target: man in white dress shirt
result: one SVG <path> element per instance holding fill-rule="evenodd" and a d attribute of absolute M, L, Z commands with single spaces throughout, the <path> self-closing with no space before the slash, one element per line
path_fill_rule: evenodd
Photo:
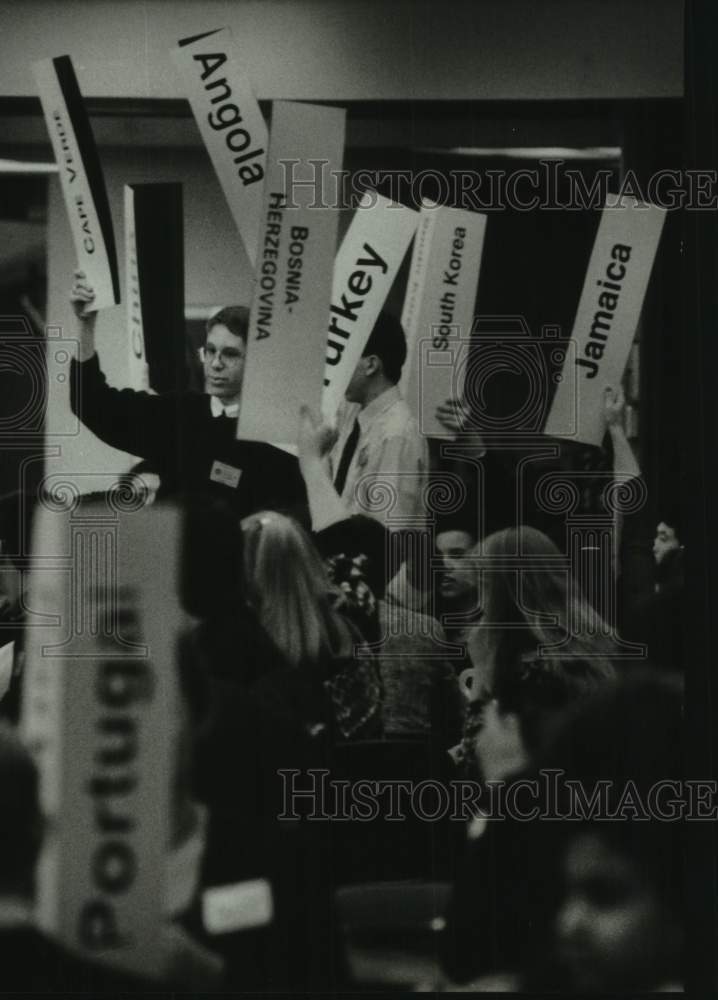
<path fill-rule="evenodd" d="M 425 519 L 424 496 L 426 490 L 429 458 L 427 442 L 399 391 L 398 384 L 407 352 L 406 340 L 399 321 L 384 311 L 377 321 L 351 379 L 338 418 L 338 437 L 330 455 L 330 470 L 335 487 L 349 513 L 362 513 L 375 517 L 391 529 L 420 527 Z"/>

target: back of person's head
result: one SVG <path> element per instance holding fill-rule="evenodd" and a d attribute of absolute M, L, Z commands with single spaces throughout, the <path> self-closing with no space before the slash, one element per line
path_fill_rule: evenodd
<path fill-rule="evenodd" d="M 527 754 L 531 759 L 539 752 L 557 721 L 565 711 L 602 691 L 616 679 L 615 668 L 605 657 L 557 656 L 544 658 L 534 655 L 527 655 L 512 663 L 498 662 L 494 677 L 493 694 L 502 713 L 514 713 L 518 719 L 520 734 Z"/>
<path fill-rule="evenodd" d="M 528 525 L 496 531 L 476 547 L 475 554 L 482 565 L 480 580 L 480 600 L 484 613 L 477 635 L 486 646 L 490 658 L 497 663 L 503 654 L 511 662 L 521 653 L 538 653 L 540 648 L 560 642 L 568 642 L 561 655 L 602 652 L 609 657 L 613 647 L 607 625 L 585 598 L 576 580 L 568 570 L 558 548 L 548 536 Z"/>
<path fill-rule="evenodd" d="M 3 724 L 0 728 L 0 895 L 32 896 L 34 888 L 34 871 L 42 840 L 43 823 L 39 800 L 39 782 L 37 770 L 29 752 L 11 728 Z"/>
<path fill-rule="evenodd" d="M 398 319 L 383 310 L 379 316 L 370 335 L 363 352 L 363 356 L 375 355 L 382 363 L 384 375 L 389 382 L 395 384 L 399 382 L 407 354 L 407 346 L 405 334 Z"/>
<path fill-rule="evenodd" d="M 336 646 L 339 626 L 333 608 L 331 584 L 321 557 L 307 534 L 295 520 L 277 512 L 264 511 L 245 518 L 242 523 L 244 547 L 244 581 L 247 597 L 265 631 L 291 664 L 314 663 Z"/>
<path fill-rule="evenodd" d="M 206 329 L 208 335 L 216 325 L 223 325 L 234 335 L 241 338 L 244 343 L 247 343 L 249 323 L 249 309 L 243 306 L 234 305 L 224 307 L 214 314 L 207 320 Z"/>
<path fill-rule="evenodd" d="M 351 561 L 361 560 L 361 572 L 376 598 L 382 599 L 391 575 L 389 567 L 391 538 L 387 530 L 377 519 L 361 514 L 356 514 L 334 523 L 316 533 L 314 537 L 317 548 L 324 559 L 331 559 L 342 556 Z"/>

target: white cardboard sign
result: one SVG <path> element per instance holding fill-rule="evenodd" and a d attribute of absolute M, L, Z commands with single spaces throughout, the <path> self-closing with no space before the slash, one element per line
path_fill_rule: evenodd
<path fill-rule="evenodd" d="M 95 502 L 72 512 L 39 508 L 35 535 L 31 606 L 45 615 L 45 624 L 30 630 L 23 701 L 21 730 L 38 763 L 43 811 L 49 820 L 38 876 L 38 918 L 42 926 L 70 948 L 91 958 L 143 976 L 160 976 L 163 969 L 162 938 L 166 891 L 166 857 L 170 839 L 170 800 L 176 758 L 177 680 L 177 640 L 184 621 L 178 594 L 180 535 L 180 512 L 164 507 L 122 513 L 122 497 L 113 508 Z"/>
<path fill-rule="evenodd" d="M 59 171 L 60 180 L 78 262 L 95 292 L 94 309 L 108 308 L 120 302 L 119 278 L 113 228 L 104 181 L 94 140 L 70 57 L 62 56 L 36 62 L 32 68 L 38 87 L 42 108 Z"/>
<path fill-rule="evenodd" d="M 263 194 L 268 142 L 268 130 L 229 29 L 227 27 L 180 40 L 172 55 L 201 134 L 251 263 L 256 263 L 262 212 Z"/>
<path fill-rule="evenodd" d="M 367 192 L 363 197 L 337 254 L 334 267 L 322 404 L 324 414 L 330 421 L 334 417 L 359 359 L 387 297 L 418 223 L 420 214 L 372 192 Z"/>
<path fill-rule="evenodd" d="M 603 415 L 605 388 L 619 386 L 628 360 L 665 219 L 665 210 L 623 196 L 619 205 L 615 195 L 609 195 L 603 211 L 592 251 L 571 337 L 571 350 L 567 351 L 562 374 L 544 430 L 547 435 L 569 438 L 600 447 L 605 430 Z"/>
<path fill-rule="evenodd" d="M 473 323 L 487 216 L 473 212 L 424 203 L 415 240 L 410 273 L 401 321 L 407 336 L 408 354 L 401 381 L 401 389 L 418 420 L 422 432 L 427 435 L 446 436 L 446 430 L 435 418 L 436 407 L 452 396 L 462 396 L 469 339 Z"/>
<path fill-rule="evenodd" d="M 335 201 L 329 198 L 323 207 L 316 200 L 319 182 L 328 191 L 329 180 L 340 170 L 343 156 L 345 115 L 344 110 L 300 103 L 274 102 L 262 228 L 253 299 L 250 313 L 248 343 L 237 437 L 292 445 L 296 440 L 300 406 L 306 404 L 316 411 L 320 409 L 326 350 L 326 336 L 332 285 L 332 269 L 336 248 L 338 214 Z M 292 171 L 285 169 L 291 160 Z"/>

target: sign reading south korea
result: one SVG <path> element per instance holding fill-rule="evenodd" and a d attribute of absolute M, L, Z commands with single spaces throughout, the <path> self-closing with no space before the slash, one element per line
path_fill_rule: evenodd
<path fill-rule="evenodd" d="M 180 40 L 172 55 L 201 134 L 251 263 L 255 266 L 262 216 L 262 206 L 268 142 L 268 130 L 228 27 Z"/>
<path fill-rule="evenodd" d="M 136 390 L 148 390 L 148 380 L 138 266 L 138 251 L 136 237 L 134 188 L 125 184 L 124 191 L 125 270 L 126 280 L 126 309 L 129 365 L 128 386 Z"/>
<path fill-rule="evenodd" d="M 623 196 L 618 204 L 616 196 L 609 194 L 597 231 L 571 337 L 573 350 L 567 351 L 562 374 L 544 430 L 547 435 L 565 437 L 596 446 L 601 445 L 605 429 L 603 415 L 605 387 L 619 387 L 628 360 L 665 219 L 665 210 Z"/>
<path fill-rule="evenodd" d="M 30 629 L 20 729 L 38 765 L 42 808 L 49 820 L 38 873 L 37 909 L 39 923 L 71 949 L 91 959 L 148 977 L 163 973 L 163 933 L 167 887 L 165 864 L 171 831 L 171 790 L 175 779 L 178 706 L 177 645 L 185 622 L 179 599 L 180 514 L 174 508 L 133 510 L 119 492 L 115 501 L 85 504 L 72 511 L 38 507 L 30 601 L 45 617 L 44 627 Z"/>
<path fill-rule="evenodd" d="M 70 57 L 62 56 L 33 64 L 33 70 L 57 166 L 79 267 L 84 271 L 95 292 L 94 309 L 108 308 L 120 302 L 118 265 L 112 222 L 107 195 L 96 146 Z"/>
<path fill-rule="evenodd" d="M 419 213 L 369 191 L 362 198 L 334 262 L 332 298 L 330 309 L 322 407 L 325 416 L 330 420 L 334 417 L 359 359 L 403 260 L 419 220 Z"/>
<path fill-rule="evenodd" d="M 410 272 L 401 320 L 407 337 L 408 354 L 401 382 L 402 391 L 417 417 L 423 434 L 446 437 L 446 429 L 436 420 L 435 409 L 449 397 L 462 395 L 469 339 L 473 323 L 487 217 L 475 212 L 438 206 L 425 202 L 421 210 L 421 219 L 414 243 Z"/>
<path fill-rule="evenodd" d="M 261 236 L 249 325 L 248 343 L 237 433 L 240 438 L 284 444 L 295 444 L 300 406 L 306 404 L 316 412 L 321 405 L 332 288 L 332 273 L 336 247 L 338 213 L 331 182 L 342 165 L 345 118 L 344 110 L 301 103 L 274 102 Z M 321 206 L 321 190 L 331 194 Z"/>

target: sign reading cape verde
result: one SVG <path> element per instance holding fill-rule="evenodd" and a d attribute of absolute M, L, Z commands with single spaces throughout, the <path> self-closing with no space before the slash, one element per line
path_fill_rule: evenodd
<path fill-rule="evenodd" d="M 125 250 L 126 302 L 129 372 L 127 385 L 136 390 L 147 390 L 148 384 L 141 297 L 140 292 L 137 243 L 136 238 L 134 188 L 125 184 L 124 191 Z"/>
<path fill-rule="evenodd" d="M 332 191 L 332 181 L 342 164 L 345 118 L 344 110 L 301 103 L 274 102 L 261 235 L 249 325 L 248 345 L 237 434 L 241 438 L 284 444 L 296 443 L 299 409 L 304 403 L 317 412 L 321 406 L 338 218 L 334 196 L 327 198 L 327 207 L 319 205 L 318 190 Z M 291 170 L 284 169 L 291 161 Z"/>
<path fill-rule="evenodd" d="M 635 334 L 665 218 L 665 210 L 625 197 L 608 196 L 598 228 L 571 336 L 573 350 L 567 351 L 563 371 L 544 430 L 547 435 L 570 438 L 600 447 L 604 433 L 603 412 L 605 387 L 619 387 Z"/>
<path fill-rule="evenodd" d="M 438 206 L 425 202 L 415 240 L 407 289 L 401 321 L 407 337 L 408 354 L 401 382 L 402 392 L 418 418 L 421 431 L 427 435 L 446 436 L 446 430 L 435 418 L 436 407 L 450 397 L 462 395 L 469 340 L 473 322 L 487 216 L 470 211 Z"/>
<path fill-rule="evenodd" d="M 181 40 L 172 53 L 201 134 L 251 263 L 256 263 L 260 227 L 268 141 L 268 130 L 248 79 L 244 71 L 229 28 L 224 28 Z"/>
<path fill-rule="evenodd" d="M 45 119 L 56 160 L 79 267 L 84 270 L 95 291 L 94 308 L 101 309 L 115 305 L 120 301 L 118 268 L 112 223 L 104 181 L 94 139 L 70 57 L 62 56 L 32 64 Z"/>
<path fill-rule="evenodd" d="M 334 417 L 359 359 L 390 290 L 419 220 L 419 214 L 372 192 L 367 192 L 363 197 L 337 254 L 334 266 L 322 404 L 323 413 L 330 420 Z"/>
<path fill-rule="evenodd" d="M 170 840 L 170 798 L 176 764 L 176 724 L 178 705 L 176 670 L 177 643 L 185 623 L 178 592 L 181 521 L 179 512 L 171 508 L 138 510 L 118 491 L 115 500 L 81 506 L 71 511 L 40 505 L 34 536 L 34 564 L 31 586 L 33 605 L 46 616 L 44 627 L 30 629 L 20 730 L 38 765 L 43 812 L 49 821 L 38 872 L 38 921 L 73 951 L 145 977 L 163 974 L 163 935 L 167 886 L 165 861 Z"/>

